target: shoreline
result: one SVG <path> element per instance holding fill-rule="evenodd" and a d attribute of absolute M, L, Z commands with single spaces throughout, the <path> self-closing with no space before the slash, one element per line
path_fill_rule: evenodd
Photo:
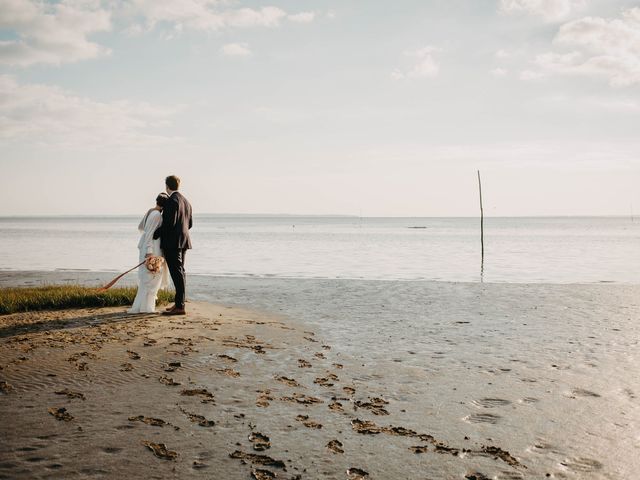
<path fill-rule="evenodd" d="M 578 287 L 587 286 L 607 286 L 640 287 L 640 283 L 605 280 L 589 282 L 524 282 L 502 281 L 459 281 L 428 279 L 402 279 L 334 277 L 318 277 L 262 275 L 231 275 L 200 273 L 187 273 L 187 278 L 207 278 L 227 280 L 254 280 L 311 281 L 377 282 L 390 283 L 426 283 L 458 285 L 507 285 L 536 287 L 573 286 Z M 58 276 L 67 274 L 86 275 L 97 275 L 100 280 L 112 279 L 119 274 L 120 270 L 61 269 L 51 270 L 6 270 L 0 269 L 0 286 L 21 286 L 11 282 L 24 281 L 25 276 L 33 275 Z M 123 277 L 120 282 L 131 285 L 138 281 L 135 271 Z M 54 279 L 56 281 L 82 281 L 73 279 L 62 280 Z"/>

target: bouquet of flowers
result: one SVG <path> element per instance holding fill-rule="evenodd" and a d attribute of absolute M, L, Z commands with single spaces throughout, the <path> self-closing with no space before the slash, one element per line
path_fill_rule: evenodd
<path fill-rule="evenodd" d="M 150 256 L 144 262 L 147 269 L 152 273 L 158 273 L 161 269 L 164 263 L 164 258 L 160 256 Z"/>

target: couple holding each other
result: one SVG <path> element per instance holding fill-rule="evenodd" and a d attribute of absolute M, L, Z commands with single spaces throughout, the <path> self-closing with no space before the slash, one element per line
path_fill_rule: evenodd
<path fill-rule="evenodd" d="M 127 313 L 154 313 L 158 289 L 168 286 L 167 275 L 168 270 L 176 290 L 175 305 L 162 314 L 167 315 L 185 315 L 185 290 L 186 276 L 184 266 L 186 250 L 192 248 L 189 232 L 192 226 L 192 210 L 188 200 L 179 192 L 180 180 L 177 176 L 172 175 L 165 178 L 166 193 L 160 193 L 156 199 L 156 206 L 148 211 L 138 226 L 141 235 L 138 245 L 140 262 L 146 262 L 138 268 L 138 290 L 133 304 Z"/>

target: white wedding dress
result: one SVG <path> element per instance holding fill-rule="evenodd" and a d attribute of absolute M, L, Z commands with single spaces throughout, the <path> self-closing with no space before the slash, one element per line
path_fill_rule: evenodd
<path fill-rule="evenodd" d="M 167 265 L 163 264 L 157 273 L 153 273 L 148 270 L 145 265 L 141 265 L 138 269 L 138 290 L 133 304 L 128 313 L 154 313 L 158 290 L 162 287 L 166 287 L 168 284 Z M 154 256 L 162 256 L 160 245 L 160 239 L 153 240 L 153 235 L 155 231 L 162 223 L 162 215 L 160 211 L 153 209 L 148 212 L 140 223 L 139 228 L 141 235 L 138 245 L 139 253 L 139 262 L 142 262 L 147 254 L 151 254 Z"/>

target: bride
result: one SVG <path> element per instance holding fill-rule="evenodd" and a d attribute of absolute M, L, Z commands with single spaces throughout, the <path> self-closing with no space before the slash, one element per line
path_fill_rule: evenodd
<path fill-rule="evenodd" d="M 138 290 L 133 304 L 127 313 L 150 313 L 155 312 L 155 308 L 157 293 L 160 288 L 168 286 L 167 268 L 164 262 L 160 261 L 158 270 L 154 272 L 149 269 L 146 264 L 142 265 L 138 268 Z M 160 239 L 153 240 L 154 231 L 161 226 L 162 220 L 162 216 L 161 211 L 168 197 L 165 193 L 160 193 L 156 199 L 156 206 L 148 211 L 138 226 L 141 236 L 138 244 L 139 254 L 139 263 L 150 257 L 160 257 L 162 260 L 162 253 L 160 247 Z"/>

